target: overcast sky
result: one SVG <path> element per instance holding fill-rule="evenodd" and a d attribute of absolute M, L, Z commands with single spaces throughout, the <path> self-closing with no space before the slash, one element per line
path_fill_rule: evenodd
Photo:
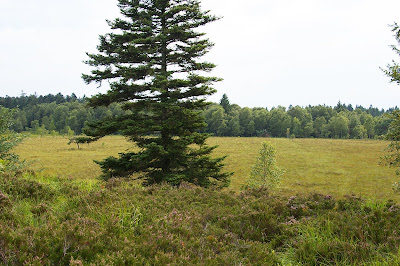
<path fill-rule="evenodd" d="M 378 67 L 384 67 L 394 59 L 400 61 L 388 46 L 396 43 L 388 25 L 396 21 L 400 23 L 400 0 L 394 0 L 225 0 L 202 0 L 202 6 L 224 19 L 202 28 L 216 45 L 207 56 L 207 60 L 219 65 L 212 73 L 225 79 L 215 85 L 219 92 L 209 99 L 217 102 L 225 92 L 232 103 L 250 107 L 265 107 L 297 105 L 301 106 L 322 104 L 336 105 L 338 101 L 349 104 L 387 108 L 399 105 L 400 87 L 391 83 Z M 44 94 L 61 92 L 65 95 L 75 93 L 79 96 L 88 96 L 107 90 L 93 85 L 85 85 L 81 78 L 81 73 L 89 73 L 91 69 L 82 62 L 86 57 L 85 52 L 96 52 L 99 35 L 110 31 L 104 19 L 113 19 L 118 15 L 117 0 L 71 0 L 67 1 L 51 0 L 0 0 L 0 96 L 18 96 L 23 91 L 28 94 Z"/>

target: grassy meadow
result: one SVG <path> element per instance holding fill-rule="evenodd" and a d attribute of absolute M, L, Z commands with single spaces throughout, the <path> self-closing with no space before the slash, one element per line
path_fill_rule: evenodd
<path fill-rule="evenodd" d="M 248 176 L 262 142 L 266 140 L 261 138 L 209 138 L 210 145 L 219 145 L 214 155 L 230 155 L 226 160 L 226 171 L 235 171 L 230 188 L 221 191 L 202 188 L 185 182 L 179 188 L 166 185 L 140 186 L 136 181 L 116 179 L 102 181 L 95 178 L 101 174 L 98 166 L 92 162 L 134 147 L 122 137 L 108 137 L 87 146 L 69 146 L 66 137 L 30 136 L 14 150 L 23 158 L 30 161 L 34 171 L 0 171 L 0 265 L 400 265 L 400 231 L 397 224 L 400 219 L 399 199 L 391 190 L 391 185 L 396 179 L 394 171 L 377 164 L 387 142 L 377 141 L 306 139 L 267 139 L 277 147 L 277 163 L 286 170 L 280 188 L 272 193 L 264 189 L 239 190 Z M 344 196 L 353 193 L 357 195 Z"/>
<path fill-rule="evenodd" d="M 277 164 L 286 170 L 277 193 L 288 196 L 298 194 L 321 193 L 341 197 L 345 195 L 352 194 L 370 199 L 392 199 L 399 201 L 400 197 L 393 193 L 391 186 L 397 180 L 394 170 L 379 164 L 380 158 L 389 142 L 377 140 L 308 139 L 249 138 L 213 137 L 208 140 L 210 145 L 216 145 L 220 146 L 214 152 L 215 156 L 227 155 L 225 170 L 234 172 L 229 190 L 238 191 L 247 179 L 252 166 L 255 161 L 263 141 L 270 141 L 277 149 Z M 89 145 L 84 145 L 78 150 L 76 144 L 67 145 L 68 138 L 59 136 L 55 137 L 49 136 L 33 136 L 28 138 L 16 148 L 15 152 L 23 159 L 30 161 L 33 169 L 47 175 L 66 177 L 77 179 L 94 179 L 101 174 L 100 168 L 92 161 L 102 159 L 111 155 L 115 155 L 128 149 L 136 149 L 133 144 L 118 136 L 107 137 Z"/>

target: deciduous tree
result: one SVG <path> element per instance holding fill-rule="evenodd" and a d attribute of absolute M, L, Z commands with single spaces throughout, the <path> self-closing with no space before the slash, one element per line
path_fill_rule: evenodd
<path fill-rule="evenodd" d="M 284 172 L 281 168 L 277 166 L 275 157 L 276 155 L 276 151 L 274 147 L 269 142 L 264 142 L 259 152 L 256 163 L 252 166 L 251 174 L 249 179 L 245 185 L 245 188 L 258 188 L 263 187 L 268 189 L 272 189 L 276 187 L 280 183 L 280 179 Z"/>

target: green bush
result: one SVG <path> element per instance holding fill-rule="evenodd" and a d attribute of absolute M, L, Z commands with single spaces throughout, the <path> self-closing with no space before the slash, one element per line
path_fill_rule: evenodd
<path fill-rule="evenodd" d="M 281 176 L 285 173 L 282 169 L 277 166 L 275 157 L 276 151 L 274 147 L 269 142 L 264 142 L 259 152 L 259 155 L 256 162 L 253 166 L 251 172 L 249 180 L 245 183 L 244 189 L 253 188 L 260 188 L 273 189 L 279 185 Z"/>
<path fill-rule="evenodd" d="M 8 170 L 13 170 L 13 171 L 17 170 L 21 168 L 21 163 L 18 156 L 10 151 L 16 146 L 16 145 L 22 141 L 23 137 L 10 131 L 9 130 L 13 122 L 13 115 L 14 111 L 0 106 L 0 173 L 3 173 Z"/>

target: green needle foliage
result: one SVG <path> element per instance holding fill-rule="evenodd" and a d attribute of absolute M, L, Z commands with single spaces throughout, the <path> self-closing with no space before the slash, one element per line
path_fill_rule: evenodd
<path fill-rule="evenodd" d="M 389 126 L 388 132 L 386 138 L 391 141 L 387 148 L 388 154 L 384 156 L 383 161 L 390 167 L 397 168 L 396 173 L 400 177 L 400 111 L 397 110 L 392 112 L 389 116 L 392 120 Z M 393 183 L 393 190 L 398 193 L 400 192 L 400 182 Z"/>
<path fill-rule="evenodd" d="M 383 158 L 389 166 L 397 168 L 396 174 L 400 176 L 400 115 L 400 111 L 396 110 L 389 115 L 392 120 L 389 126 L 388 132 L 386 138 L 391 141 L 387 149 L 390 153 Z M 393 60 L 392 65 L 388 65 L 386 70 L 383 70 L 385 74 L 391 78 L 391 82 L 395 82 L 400 85 L 400 65 Z M 392 32 L 394 32 L 397 43 L 400 44 L 400 26 L 396 22 L 392 26 Z M 394 192 L 400 192 L 400 183 L 396 182 L 393 186 Z M 400 50 L 398 46 L 392 44 L 392 49 L 400 56 Z"/>
<path fill-rule="evenodd" d="M 94 138 L 117 133 L 126 136 L 138 145 L 141 151 L 121 153 L 119 158 L 111 157 L 99 163 L 106 179 L 113 177 L 127 177 L 134 173 L 141 173 L 146 185 L 164 182 L 177 185 L 184 181 L 207 187 L 213 185 L 228 186 L 230 173 L 221 173 L 223 158 L 211 158 L 210 154 L 215 147 L 210 147 L 205 144 L 208 135 L 197 132 L 206 126 L 200 113 L 208 104 L 204 98 L 216 92 L 211 86 L 213 82 L 220 81 L 218 77 L 200 76 L 200 72 L 208 72 L 215 68 L 214 64 L 198 60 L 214 45 L 207 39 L 203 38 L 204 33 L 199 33 L 194 29 L 219 19 L 200 9 L 200 1 L 194 0 L 119 0 L 119 7 L 123 17 L 107 22 L 113 31 L 100 37 L 99 54 L 88 54 L 89 59 L 86 63 L 95 68 L 90 75 L 82 75 L 86 83 L 108 81 L 111 90 L 104 94 L 99 94 L 89 100 L 89 104 L 94 107 L 107 106 L 113 103 L 121 103 L 126 112 L 91 124 L 86 134 Z"/>
<path fill-rule="evenodd" d="M 400 65 L 396 62 L 393 59 L 392 64 L 388 64 L 386 70 L 383 70 L 385 74 L 391 78 L 391 82 L 395 82 L 400 85 Z M 400 47 L 399 49 L 400 41 L 400 26 L 396 23 L 394 23 L 391 27 L 398 45 L 394 45 L 391 46 L 392 50 L 397 54 L 400 56 Z"/>
<path fill-rule="evenodd" d="M 276 187 L 280 183 L 280 179 L 284 172 L 283 170 L 276 165 L 276 158 L 275 160 L 276 151 L 274 147 L 269 142 L 264 142 L 259 152 L 259 156 L 251 171 L 250 179 L 248 181 L 245 186 L 245 188 L 263 188 L 272 189 Z"/>

